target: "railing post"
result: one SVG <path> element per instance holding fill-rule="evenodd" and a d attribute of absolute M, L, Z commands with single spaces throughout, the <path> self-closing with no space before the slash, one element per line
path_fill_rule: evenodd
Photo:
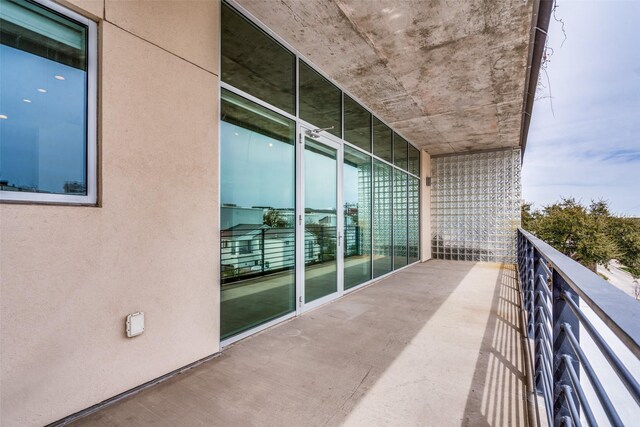
<path fill-rule="evenodd" d="M 265 271 L 265 231 L 263 228 L 261 231 L 261 270 L 263 274 Z"/>
<path fill-rule="evenodd" d="M 553 387 L 554 405 L 553 412 L 555 425 L 559 425 L 562 419 L 566 417 L 571 417 L 571 409 L 566 399 L 563 395 L 565 387 L 573 388 L 567 363 L 571 363 L 578 376 L 580 371 L 579 361 L 564 330 L 570 327 L 575 337 L 579 340 L 579 320 L 562 296 L 563 292 L 578 305 L 578 296 L 554 268 L 552 275 L 553 314 L 553 335 L 554 339 L 553 346 Z M 580 412 L 579 403 L 576 401 L 577 411 Z M 567 354 L 570 358 L 562 358 Z"/>

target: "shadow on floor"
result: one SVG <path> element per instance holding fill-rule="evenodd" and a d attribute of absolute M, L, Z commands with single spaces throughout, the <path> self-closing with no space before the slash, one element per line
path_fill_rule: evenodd
<path fill-rule="evenodd" d="M 526 399 L 524 354 L 522 349 L 518 286 L 514 266 L 502 266 L 493 297 L 491 315 L 487 323 L 465 410 L 463 426 L 526 426 Z"/>
<path fill-rule="evenodd" d="M 416 265 L 327 305 L 226 348 L 218 358 L 80 420 L 73 425 L 110 426 L 172 426 L 219 425 L 223 426 L 340 425 L 364 425 L 361 420 L 372 420 L 365 425 L 398 425 L 399 419 L 410 420 L 401 425 L 432 425 L 438 419 L 450 420 L 452 424 L 483 425 L 508 425 L 502 409 L 522 415 L 522 403 L 511 408 L 493 398 L 484 401 L 485 392 L 519 393 L 511 378 L 517 379 L 522 367 L 519 362 L 514 366 L 508 360 L 516 360 L 513 348 L 518 319 L 511 305 L 516 291 L 511 272 L 504 270 L 498 275 L 496 267 L 477 267 L 477 263 L 436 260 Z M 460 354 L 466 365 L 465 376 L 457 388 L 451 386 L 448 372 L 457 369 L 448 356 Z M 451 414 L 439 403 L 456 400 Z M 498 312 L 498 318 L 489 315 L 490 294 L 494 289 L 492 311 Z M 395 407 L 387 397 L 398 399 L 409 411 Z M 447 313 L 452 307 L 458 316 L 450 319 Z M 464 344 L 466 337 L 475 343 L 467 349 Z M 417 394 L 413 392 L 414 383 L 421 383 Z M 465 402 L 466 392 L 471 382 L 472 390 Z M 455 395 L 447 396 L 445 390 L 455 390 Z M 356 410 L 366 418 L 353 417 Z M 489 320 L 481 338 L 487 315 Z M 482 353 L 476 356 L 481 341 Z M 457 290 L 463 282 L 464 290 Z M 495 285 L 497 275 L 500 287 Z"/>

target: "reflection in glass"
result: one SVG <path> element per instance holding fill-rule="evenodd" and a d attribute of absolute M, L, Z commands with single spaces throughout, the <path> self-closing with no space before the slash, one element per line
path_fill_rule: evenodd
<path fill-rule="evenodd" d="M 221 292 L 221 338 L 224 339 L 293 311 L 295 307 L 295 223 L 294 198 L 295 126 L 294 122 L 222 89 L 220 141 L 221 145 L 221 264 L 222 287 Z"/>
<path fill-rule="evenodd" d="M 304 154 L 305 198 L 305 301 L 307 303 L 337 291 L 337 155 L 336 150 L 306 137 Z"/>
<path fill-rule="evenodd" d="M 407 174 L 394 168 L 393 224 L 394 270 L 407 265 L 407 211 Z"/>
<path fill-rule="evenodd" d="M 418 261 L 420 256 L 419 245 L 419 225 L 420 221 L 419 198 L 419 187 L 420 181 L 416 178 L 408 177 L 408 257 L 408 262 L 411 263 Z"/>
<path fill-rule="evenodd" d="M 371 152 L 371 114 L 363 107 L 347 95 L 345 93 L 344 98 L 344 139 L 348 142 L 366 151 Z"/>
<path fill-rule="evenodd" d="M 299 83 L 300 87 L 299 106 L 299 114 L 300 118 L 318 127 L 324 129 L 334 127 L 326 130 L 336 136 L 341 137 L 342 104 L 341 91 L 325 78 L 302 61 L 299 61 Z"/>
<path fill-rule="evenodd" d="M 420 176 L 420 154 L 419 150 L 411 145 L 408 145 L 408 171 L 416 176 Z"/>
<path fill-rule="evenodd" d="M 392 271 L 392 262 L 393 258 L 392 247 L 392 167 L 378 160 L 374 160 L 373 191 L 374 200 L 373 201 L 373 278 L 377 277 Z"/>
<path fill-rule="evenodd" d="M 371 279 L 371 157 L 345 145 L 344 150 L 343 181 L 344 207 L 344 289 L 352 288 Z"/>
<path fill-rule="evenodd" d="M 396 133 L 394 133 L 393 146 L 393 164 L 407 171 L 408 144 L 406 140 Z"/>
<path fill-rule="evenodd" d="M 228 5 L 223 2 L 221 9 L 222 16 L 221 21 L 221 77 L 222 81 L 271 104 L 278 108 L 291 114 L 295 114 L 295 56 L 269 36 L 244 18 Z"/>
<path fill-rule="evenodd" d="M 87 28 L 29 2 L 0 0 L 0 190 L 79 195 L 87 195 L 86 159 L 87 139 Z"/>
<path fill-rule="evenodd" d="M 389 162 L 392 162 L 392 137 L 393 133 L 391 129 L 373 115 L 373 154 Z"/>

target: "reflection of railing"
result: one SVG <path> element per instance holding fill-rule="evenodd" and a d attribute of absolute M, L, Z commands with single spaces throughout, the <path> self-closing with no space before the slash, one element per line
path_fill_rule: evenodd
<path fill-rule="evenodd" d="M 523 309 L 525 314 L 528 337 L 533 340 L 533 353 L 532 357 L 535 387 L 544 398 L 548 425 L 580 425 L 583 420 L 589 425 L 597 425 L 593 409 L 594 403 L 600 406 L 613 426 L 623 426 L 619 413 L 621 406 L 619 402 L 612 402 L 611 382 L 602 382 L 594 368 L 594 358 L 585 352 L 584 346 L 580 344 L 580 330 L 586 330 L 612 369 L 617 375 L 633 399 L 623 405 L 640 405 L 640 385 L 620 359 L 618 354 L 602 336 L 603 332 L 614 334 L 636 357 L 640 358 L 640 324 L 638 320 L 638 303 L 592 272 L 525 231 L 518 230 L 518 263 Z M 585 393 L 585 381 L 579 377 L 583 371 L 599 402 L 589 401 Z M 585 306 L 592 310 L 605 323 L 607 331 L 595 325 L 584 310 Z"/>
<path fill-rule="evenodd" d="M 222 284 L 226 284 L 257 277 L 273 274 L 294 268 L 295 264 L 295 231 L 290 228 L 272 228 L 255 226 L 257 227 L 240 230 L 224 230 L 221 239 Z M 337 227 L 320 224 L 307 224 L 305 231 L 304 247 L 305 255 L 305 264 L 310 265 L 335 260 L 336 256 Z M 346 226 L 344 233 L 345 257 L 363 254 L 361 230 L 360 226 Z"/>

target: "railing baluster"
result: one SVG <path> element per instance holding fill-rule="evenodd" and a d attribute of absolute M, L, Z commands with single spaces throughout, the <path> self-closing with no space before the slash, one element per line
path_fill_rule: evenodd
<path fill-rule="evenodd" d="M 552 314 L 553 334 L 554 340 L 553 345 L 554 387 L 554 419 L 557 424 L 562 418 L 570 415 L 570 408 L 561 397 L 563 386 L 571 384 L 570 374 L 567 370 L 567 364 L 563 362 L 562 356 L 566 354 L 572 357 L 568 363 L 575 363 L 574 368 L 578 368 L 577 360 L 574 361 L 575 353 L 573 347 L 562 332 L 563 324 L 578 329 L 579 320 L 578 319 L 562 297 L 563 293 L 567 294 L 569 298 L 577 300 L 577 296 L 570 288 L 562 276 L 555 270 L 552 273 L 552 291 L 553 299 Z"/>
<path fill-rule="evenodd" d="M 619 377 L 630 392 L 638 404 L 640 404 L 640 385 L 622 363 L 612 350 L 606 343 L 602 337 L 595 329 L 593 325 L 586 317 L 582 311 L 567 295 L 563 294 L 562 296 L 567 302 L 576 316 L 580 319 L 582 326 L 586 329 L 616 372 Z"/>
<path fill-rule="evenodd" d="M 571 357 L 568 355 L 563 355 L 562 358 L 568 369 L 573 388 L 577 395 L 585 417 L 589 426 L 593 427 L 597 427 L 599 425 L 596 421 L 592 410 L 589 404 L 583 389 L 580 383 L 578 375 L 573 367 L 574 365 L 571 361 Z"/>
<path fill-rule="evenodd" d="M 576 426 L 581 427 L 580 415 L 572 395 L 572 391 L 571 387 L 567 385 L 563 385 L 561 388 L 564 399 L 569 408 L 572 421 Z"/>
<path fill-rule="evenodd" d="M 591 364 L 581 348 L 578 340 L 573 331 L 574 328 L 568 323 L 561 323 L 560 325 L 563 336 L 567 338 L 565 341 L 571 346 L 580 362 L 588 378 L 591 383 L 596 394 L 601 403 L 604 410 L 612 425 L 617 426 L 624 426 L 618 414 L 610 400 L 595 372 Z"/>

